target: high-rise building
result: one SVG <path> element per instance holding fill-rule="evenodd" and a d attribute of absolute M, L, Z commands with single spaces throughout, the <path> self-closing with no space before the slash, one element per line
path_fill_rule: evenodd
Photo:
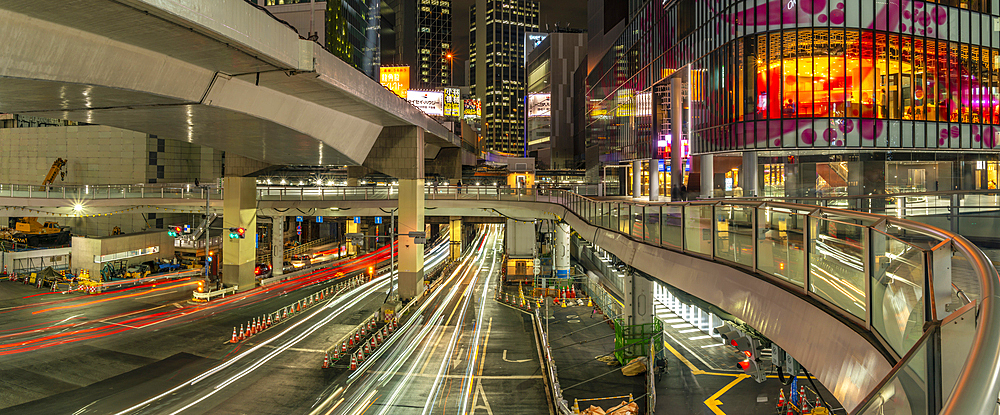
<path fill-rule="evenodd" d="M 473 94 L 482 101 L 482 113 L 484 149 L 504 153 L 521 155 L 527 150 L 524 138 L 525 57 L 524 40 L 525 32 L 537 31 L 539 27 L 539 2 L 527 0 L 477 0 L 470 10 L 470 53 L 471 71 L 474 77 L 471 81 Z"/>
<path fill-rule="evenodd" d="M 547 34 L 536 43 L 526 35 L 526 49 L 530 49 L 526 66 L 526 129 L 525 134 L 529 148 L 529 156 L 535 157 L 537 167 L 541 169 L 575 169 L 584 162 L 584 149 L 582 135 L 576 135 L 577 105 L 582 106 L 582 94 L 578 97 L 577 92 L 584 89 L 574 75 L 586 58 L 587 35 L 581 31 L 564 31 Z"/>
<path fill-rule="evenodd" d="M 378 79 L 381 60 L 381 3 L 386 0 L 344 0 L 332 1 L 286 0 L 257 0 L 257 4 L 266 8 L 270 13 L 294 27 L 301 36 L 319 41 L 332 53 L 374 79 Z"/>
<path fill-rule="evenodd" d="M 452 36 L 452 9 L 450 0 L 382 0 L 388 7 L 383 6 L 383 21 L 390 20 L 393 26 L 394 42 L 392 55 L 383 55 L 382 63 L 388 66 L 408 66 L 410 70 L 410 89 L 429 90 L 439 89 L 452 83 L 452 61 L 453 57 Z"/>
<path fill-rule="evenodd" d="M 360 70 L 373 79 L 378 79 L 380 63 L 380 0 L 341 0 L 326 2 L 326 32 L 325 45 L 332 53 Z"/>

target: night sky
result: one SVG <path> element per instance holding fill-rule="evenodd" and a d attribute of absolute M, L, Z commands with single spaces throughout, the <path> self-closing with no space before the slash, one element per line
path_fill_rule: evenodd
<path fill-rule="evenodd" d="M 545 25 L 549 24 L 550 32 L 557 21 L 562 28 L 569 22 L 570 28 L 586 30 L 587 8 L 587 0 L 538 0 L 541 6 L 539 19 L 541 31 L 545 31 Z M 454 16 L 453 26 L 454 48 L 458 59 L 455 60 L 455 84 L 460 85 L 466 85 L 465 78 L 465 62 L 468 58 L 469 52 L 469 10 L 476 0 L 452 0 L 452 12 Z"/>

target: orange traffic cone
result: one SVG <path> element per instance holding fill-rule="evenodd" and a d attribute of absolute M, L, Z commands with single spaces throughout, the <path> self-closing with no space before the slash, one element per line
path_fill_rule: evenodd
<path fill-rule="evenodd" d="M 349 347 L 353 348 L 355 340 L 355 337 L 353 336 L 349 336 L 348 339 Z"/>
<path fill-rule="evenodd" d="M 352 354 L 351 356 L 350 369 L 352 371 L 357 369 L 357 360 L 356 356 Z"/>
<path fill-rule="evenodd" d="M 785 405 L 785 397 L 783 391 L 783 389 L 779 389 L 779 395 L 778 400 L 776 405 L 778 410 L 782 409 Z"/>
<path fill-rule="evenodd" d="M 295 307 L 295 312 L 297 312 L 301 311 L 301 302 L 296 302 Z"/>
<path fill-rule="evenodd" d="M 250 323 L 248 322 L 244 338 L 249 338 L 253 334 L 252 332 Z"/>
<path fill-rule="evenodd" d="M 366 342 L 364 349 L 365 355 L 370 355 L 371 351 L 371 347 Z"/>
<path fill-rule="evenodd" d="M 231 343 L 237 343 L 239 340 L 237 335 L 237 331 L 235 327 L 234 326 L 233 335 L 232 333 Z"/>
<path fill-rule="evenodd" d="M 794 410 L 793 412 L 794 405 L 789 405 L 787 411 L 786 415 L 795 415 Z"/>
<path fill-rule="evenodd" d="M 332 353 L 333 353 L 332 360 L 338 360 L 340 355 L 339 350 L 337 347 L 333 347 L 332 350 L 333 350 Z"/>
<path fill-rule="evenodd" d="M 356 344 L 360 342 L 360 332 L 355 332 L 354 340 Z"/>
<path fill-rule="evenodd" d="M 273 324 L 271 316 L 269 315 L 268 317 L 267 324 L 269 327 Z"/>
<path fill-rule="evenodd" d="M 377 343 L 381 344 L 382 343 L 384 339 L 383 338 L 382 331 L 379 331 L 376 336 L 377 342 Z"/>
<path fill-rule="evenodd" d="M 819 395 L 817 393 L 816 401 L 814 407 L 814 408 L 818 408 L 823 406 Z"/>
<path fill-rule="evenodd" d="M 323 368 L 328 368 L 330 367 L 329 356 L 326 352 L 324 355 Z"/>
<path fill-rule="evenodd" d="M 799 407 L 800 411 L 805 412 L 808 405 L 807 399 L 804 386 L 800 386 L 799 397 Z"/>
<path fill-rule="evenodd" d="M 394 318 L 392 328 L 395 329 L 398 327 L 398 320 Z"/>
<path fill-rule="evenodd" d="M 342 353 L 346 353 L 347 349 L 347 341 L 344 341 L 342 344 L 341 351 Z"/>

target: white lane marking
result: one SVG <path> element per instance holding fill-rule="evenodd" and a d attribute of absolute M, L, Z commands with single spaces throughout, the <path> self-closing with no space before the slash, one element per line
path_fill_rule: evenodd
<path fill-rule="evenodd" d="M 712 337 L 713 336 L 707 335 L 704 335 L 700 336 L 691 337 L 687 340 L 695 341 L 693 340 L 697 340 L 708 339 Z"/>
<path fill-rule="evenodd" d="M 179 309 L 183 309 L 184 307 L 178 303 L 173 303 L 174 306 Z"/>
<path fill-rule="evenodd" d="M 290 347 L 284 350 L 301 352 L 314 353 L 326 353 L 326 351 L 324 350 L 315 349 L 301 348 Z M 268 345 L 264 345 L 264 347 L 274 349 L 278 346 Z M 249 343 L 247 345 L 251 347 L 252 343 Z"/>
<path fill-rule="evenodd" d="M 685 320 L 681 318 L 674 318 L 669 320 L 663 321 L 668 324 L 673 324 L 678 323 L 686 321 Z"/>
<path fill-rule="evenodd" d="M 677 324 L 670 326 L 673 328 L 690 327 L 694 327 L 694 326 L 688 323 L 685 323 L 681 324 Z"/>
<path fill-rule="evenodd" d="M 701 348 L 711 348 L 720 346 L 724 346 L 726 344 L 718 343 L 717 344 L 713 344 L 701 346 Z"/>
<path fill-rule="evenodd" d="M 507 357 L 507 351 L 506 348 L 503 352 L 502 359 L 507 362 L 516 363 L 521 363 L 530 361 L 531 359 L 510 360 Z"/>
<path fill-rule="evenodd" d="M 488 415 L 493 415 L 493 413 L 482 386 L 480 380 L 477 384 L 472 404 L 472 414 L 475 414 L 477 409 L 481 408 L 485 409 Z M 482 397 L 483 405 L 478 404 L 480 395 Z"/>
<path fill-rule="evenodd" d="M 694 332 L 701 331 L 700 329 L 696 328 L 692 329 L 690 329 L 680 330 L 679 333 L 684 334 Z"/>

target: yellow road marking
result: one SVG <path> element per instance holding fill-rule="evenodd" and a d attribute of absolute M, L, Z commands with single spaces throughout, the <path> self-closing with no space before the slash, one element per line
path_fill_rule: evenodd
<path fill-rule="evenodd" d="M 492 327 L 492 317 L 490 317 L 488 328 L 482 348 L 482 356 L 480 361 L 480 365 L 478 371 L 478 376 L 482 376 L 484 365 L 486 353 L 486 349 L 491 331 Z"/>
<path fill-rule="evenodd" d="M 664 345 L 674 356 L 688 367 L 694 375 L 705 374 L 706 372 L 697 368 L 694 364 L 680 354 L 676 349 L 671 346 L 668 342 L 664 341 Z"/>
<path fill-rule="evenodd" d="M 727 415 L 719 408 L 723 403 L 718 399 L 726 392 L 744 379 L 750 376 L 745 374 L 739 374 L 734 380 L 704 401 L 705 405 L 716 415 Z"/>
<path fill-rule="evenodd" d="M 423 374 L 425 372 L 426 368 L 430 361 L 430 357 L 432 357 L 445 333 L 445 330 L 442 330 L 441 333 L 436 340 L 435 344 L 423 366 L 421 368 L 419 374 Z M 462 303 L 461 299 L 465 296 L 465 292 L 463 292 L 462 296 L 458 297 L 454 308 L 453 309 L 444 325 L 445 326 L 449 325 L 455 313 Z M 468 268 L 465 273 L 462 274 L 462 278 L 459 280 L 465 279 L 468 274 Z M 444 358 L 448 358 L 447 356 Z"/>

